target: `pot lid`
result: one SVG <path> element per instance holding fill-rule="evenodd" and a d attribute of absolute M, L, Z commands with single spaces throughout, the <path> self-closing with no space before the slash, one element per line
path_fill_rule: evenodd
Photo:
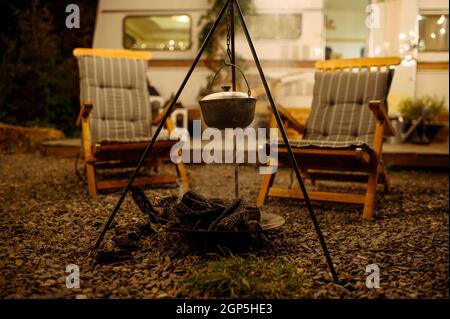
<path fill-rule="evenodd" d="M 226 91 L 228 92 L 223 92 L 213 93 L 206 96 L 201 99 L 200 101 L 216 100 L 221 99 L 243 99 L 254 98 L 243 92 L 233 91 Z"/>

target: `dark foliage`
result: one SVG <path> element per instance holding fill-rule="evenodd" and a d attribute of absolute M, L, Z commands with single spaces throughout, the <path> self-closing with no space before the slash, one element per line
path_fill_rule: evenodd
<path fill-rule="evenodd" d="M 222 59 L 226 57 L 226 53 L 225 42 L 227 30 L 227 24 L 230 20 L 229 11 L 222 17 L 221 23 L 218 27 L 205 51 L 207 59 Z M 209 0 L 211 7 L 206 13 L 201 16 L 198 23 L 201 28 L 201 30 L 198 35 L 199 43 L 199 47 L 204 41 L 208 33 L 226 2 L 226 0 Z M 252 9 L 253 4 L 251 0 L 241 1 L 240 6 L 244 14 Z M 238 27 L 240 25 L 240 21 L 237 15 L 237 9 L 235 15 L 235 22 Z"/>
<path fill-rule="evenodd" d="M 0 12 L 2 12 L 0 42 L 0 121 L 8 123 L 23 125 L 34 125 L 54 127 L 64 130 L 69 136 L 77 133 L 74 123 L 79 107 L 79 90 L 77 66 L 76 61 L 72 56 L 72 50 L 76 47 L 91 47 L 97 5 L 97 1 L 80 0 L 75 3 L 80 7 L 80 29 L 68 29 L 65 25 L 65 21 L 68 14 L 65 10 L 70 1 L 58 1 L 42 0 L 20 1 L 5 2 L 0 5 Z"/>

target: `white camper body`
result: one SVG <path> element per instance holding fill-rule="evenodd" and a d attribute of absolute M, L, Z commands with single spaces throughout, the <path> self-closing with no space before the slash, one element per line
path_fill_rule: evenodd
<path fill-rule="evenodd" d="M 327 44 L 333 42 L 351 55 L 357 54 L 364 47 L 368 56 L 403 56 L 399 51 L 399 34 L 418 33 L 417 15 L 429 12 L 448 14 L 448 2 L 441 0 L 388 0 L 378 4 L 379 25 L 369 26 L 360 32 L 367 32 L 367 36 L 357 39 L 341 38 L 333 34 L 332 26 L 328 27 L 327 14 L 341 24 L 346 21 L 338 21 L 355 9 L 354 20 L 348 22 L 348 33 L 352 31 L 352 24 L 360 26 L 370 13 L 370 9 L 366 9 L 368 13 L 361 10 L 361 5 L 366 6 L 366 0 L 345 0 L 346 6 L 337 9 L 333 7 L 337 0 L 253 0 L 254 8 L 253 15 L 277 14 L 281 16 L 285 14 L 301 16 L 298 37 L 269 39 L 253 37 L 254 44 L 267 77 L 273 79 L 282 79 L 283 84 L 276 97 L 277 101 L 288 107 L 309 107 L 312 93 L 314 66 L 314 61 L 325 58 L 325 48 Z M 129 17 L 136 16 L 181 15 L 190 17 L 190 47 L 184 51 L 170 50 L 151 50 L 153 58 L 149 66 L 149 78 L 152 84 L 164 98 L 169 98 L 178 88 L 198 51 L 199 19 L 211 5 L 208 0 L 169 0 L 165 1 L 153 0 L 99 0 L 93 47 L 100 48 L 124 48 L 124 21 Z M 397 70 L 390 93 L 391 112 L 396 112 L 396 105 L 401 98 L 427 95 L 445 96 L 448 107 L 448 51 L 443 53 L 412 53 Z M 206 86 L 206 77 L 212 73 L 204 64 L 200 64 L 193 73 L 179 100 L 189 108 L 198 108 L 198 95 L 202 87 Z M 251 54 L 241 30 L 236 27 L 236 53 L 246 59 L 251 60 Z M 258 85 L 257 69 L 251 63 L 246 71 L 252 83 Z"/>
<path fill-rule="evenodd" d="M 192 45 L 188 51 L 152 51 L 153 59 L 149 73 L 149 77 L 152 83 L 164 97 L 168 97 L 177 90 L 197 53 L 199 46 L 197 34 L 200 30 L 197 22 L 210 5 L 207 0 L 197 0 L 189 1 L 177 0 L 165 1 L 149 0 L 100 0 L 93 46 L 100 48 L 123 48 L 123 21 L 127 16 L 136 15 L 182 14 L 190 16 L 192 20 Z M 307 64 L 307 69 L 295 61 L 307 61 L 323 59 L 323 1 L 297 1 L 293 0 L 274 3 L 267 1 L 256 1 L 256 8 L 258 13 L 273 13 L 275 8 L 278 13 L 297 13 L 302 14 L 302 34 L 298 39 L 290 40 L 276 40 L 254 39 L 254 44 L 268 77 L 277 78 L 289 73 L 307 71 L 306 79 L 311 82 L 311 69 L 312 63 Z M 212 73 L 205 65 L 199 65 L 193 74 L 180 99 L 183 104 L 189 107 L 197 105 L 197 99 L 200 89 L 206 85 L 206 77 Z M 251 54 L 243 35 L 237 27 L 236 38 L 236 51 L 242 58 L 251 59 Z M 304 83 L 300 83 L 299 89 L 291 93 L 297 95 L 300 100 L 293 104 L 304 106 L 308 105 L 310 101 L 310 87 L 305 87 Z M 251 76 L 256 74 L 256 68 L 250 67 L 247 71 Z"/>

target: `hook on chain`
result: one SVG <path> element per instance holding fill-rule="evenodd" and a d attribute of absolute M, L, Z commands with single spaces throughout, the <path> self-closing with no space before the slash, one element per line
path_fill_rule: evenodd
<path fill-rule="evenodd" d="M 231 3 L 228 9 L 228 15 L 229 19 L 227 25 L 227 38 L 226 42 L 227 48 L 227 52 L 230 62 L 231 64 L 232 62 L 232 55 L 230 46 L 231 42 L 231 22 L 232 24 L 231 18 L 232 20 L 231 11 L 231 7 L 233 4 Z"/>

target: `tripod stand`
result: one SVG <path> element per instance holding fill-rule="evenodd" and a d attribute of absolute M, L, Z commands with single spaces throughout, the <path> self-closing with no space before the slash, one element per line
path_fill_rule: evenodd
<path fill-rule="evenodd" d="M 311 219 L 318 237 L 328 265 L 334 281 L 338 283 L 338 278 L 329 253 L 306 189 L 301 176 L 299 167 L 293 153 L 279 114 L 271 93 L 251 38 L 239 4 L 238 0 L 227 0 L 220 12 L 217 18 L 207 35 L 198 53 L 174 97 L 173 98 L 156 131 L 145 150 L 134 171 L 127 185 L 123 191 L 117 203 L 104 226 L 102 231 L 95 244 L 94 249 L 98 249 L 103 239 L 115 216 L 119 210 L 137 175 L 143 164 L 145 159 L 151 150 L 156 140 L 172 111 L 178 99 L 200 59 L 212 35 L 215 31 L 227 9 L 229 9 L 231 23 L 230 38 L 231 50 L 230 59 L 232 64 L 235 65 L 235 25 L 234 21 L 235 9 L 241 22 L 244 33 L 266 93 L 268 99 L 279 129 L 280 129 L 283 141 L 287 147 L 290 160 L 302 192 Z M 233 65 L 232 70 L 232 83 L 233 91 L 236 91 L 236 81 L 235 68 Z"/>

